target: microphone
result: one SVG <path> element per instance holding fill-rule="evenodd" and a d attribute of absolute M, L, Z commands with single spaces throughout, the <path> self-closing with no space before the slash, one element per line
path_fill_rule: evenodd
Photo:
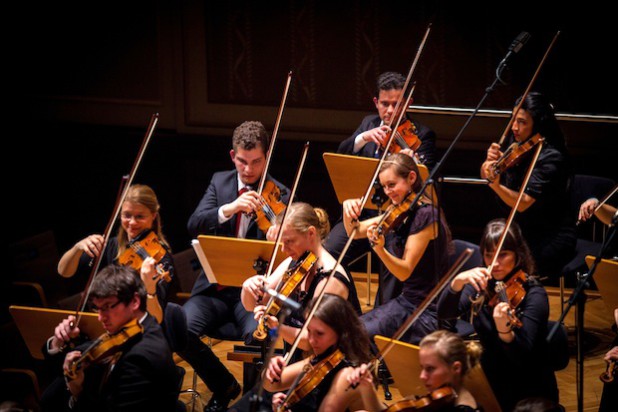
<path fill-rule="evenodd" d="M 515 38 L 509 47 L 506 55 L 502 61 L 501 61 L 500 65 L 504 65 L 510 57 L 514 54 L 518 53 L 521 49 L 527 42 L 531 36 L 528 32 L 523 31 Z"/>
<path fill-rule="evenodd" d="M 299 303 L 276 291 L 266 287 L 261 288 L 267 293 L 287 306 L 293 310 L 298 310 L 302 307 Z"/>

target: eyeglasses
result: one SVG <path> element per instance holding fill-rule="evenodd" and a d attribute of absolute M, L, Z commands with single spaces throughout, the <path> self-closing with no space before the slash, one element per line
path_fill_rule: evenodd
<path fill-rule="evenodd" d="M 121 303 L 121 301 L 117 301 L 116 303 L 104 305 L 104 306 L 100 308 L 94 305 L 94 303 L 91 307 L 91 310 L 95 313 L 104 313 L 108 312 L 112 309 L 114 308 Z"/>
<path fill-rule="evenodd" d="M 129 213 L 122 213 L 121 215 L 121 219 L 127 221 L 131 221 L 129 220 L 133 219 L 136 221 L 143 221 L 147 219 L 151 215 L 143 215 L 141 214 L 133 215 Z"/>

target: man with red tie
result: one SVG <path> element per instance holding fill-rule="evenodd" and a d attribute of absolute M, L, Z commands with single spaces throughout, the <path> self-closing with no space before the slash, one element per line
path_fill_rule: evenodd
<path fill-rule="evenodd" d="M 259 196 L 256 190 L 265 167 L 270 138 L 262 123 L 255 121 L 245 121 L 234 130 L 232 141 L 231 159 L 235 166 L 234 170 L 218 172 L 214 174 L 204 196 L 188 221 L 188 230 L 192 238 L 202 234 L 221 236 L 255 239 L 265 239 L 267 235 L 258 228 L 256 221 L 248 215 L 260 207 Z M 189 343 L 186 350 L 181 353 L 182 357 L 191 364 L 195 371 L 213 393 L 212 397 L 204 410 L 210 412 L 225 411 L 230 400 L 235 398 L 240 392 L 240 386 L 233 376 L 219 360 L 212 350 L 198 338 L 203 335 L 214 332 L 224 323 L 234 321 L 242 333 L 242 337 L 248 344 L 257 325 L 252 313 L 245 310 L 240 300 L 240 288 L 222 286 L 210 283 L 205 275 L 200 275 L 196 281 L 189 299 L 184 306 L 187 318 L 189 337 Z M 280 190 L 283 203 L 288 204 L 289 190 L 279 182 L 267 176 Z"/>

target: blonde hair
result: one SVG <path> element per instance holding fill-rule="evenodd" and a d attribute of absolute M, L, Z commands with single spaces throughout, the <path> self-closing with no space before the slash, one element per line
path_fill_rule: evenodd
<path fill-rule="evenodd" d="M 482 352 L 482 346 L 476 342 L 470 341 L 465 341 L 458 335 L 452 332 L 444 330 L 438 330 L 424 337 L 419 344 L 419 348 L 433 348 L 440 358 L 449 365 L 451 365 L 458 360 L 462 366 L 461 373 L 462 377 L 471 369 L 479 363 Z"/>
<path fill-rule="evenodd" d="M 328 214 L 324 209 L 316 207 L 315 208 L 307 203 L 301 202 L 295 202 L 290 205 L 286 218 L 286 223 L 292 228 L 300 233 L 306 233 L 310 226 L 315 227 L 321 240 L 324 240 L 330 231 L 330 224 Z M 283 214 L 280 214 L 278 218 L 278 222 L 279 224 Z"/>
<path fill-rule="evenodd" d="M 145 206 L 151 213 L 156 214 L 156 216 L 153 222 L 152 230 L 157 236 L 166 249 L 170 250 L 170 247 L 162 232 L 162 226 L 160 212 L 159 214 L 160 206 L 157 197 L 153 189 L 146 185 L 136 184 L 128 188 L 128 190 L 124 202 L 129 202 L 139 204 Z M 117 235 L 119 246 L 117 258 L 126 250 L 129 241 L 128 236 L 124 228 L 120 224 Z"/>

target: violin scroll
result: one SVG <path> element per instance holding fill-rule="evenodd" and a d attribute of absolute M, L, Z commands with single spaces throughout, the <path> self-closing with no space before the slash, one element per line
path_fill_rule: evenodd
<path fill-rule="evenodd" d="M 613 381 L 615 377 L 616 371 L 616 362 L 615 360 L 611 360 L 608 364 L 606 370 L 599 377 L 601 381 L 605 383 L 609 383 Z"/>

